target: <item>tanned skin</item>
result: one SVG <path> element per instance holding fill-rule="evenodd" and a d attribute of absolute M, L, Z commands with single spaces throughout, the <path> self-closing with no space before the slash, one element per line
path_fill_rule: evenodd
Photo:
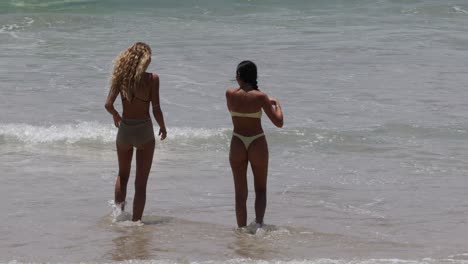
<path fill-rule="evenodd" d="M 141 119 L 150 118 L 150 105 L 151 103 L 153 115 L 160 128 L 158 135 L 159 135 L 161 140 L 165 139 L 167 135 L 163 114 L 160 107 L 159 90 L 159 75 L 152 73 L 145 73 L 142 79 L 142 85 L 136 89 L 136 97 L 151 101 L 149 103 L 134 99 L 131 103 L 122 97 L 122 117 L 114 107 L 114 103 L 117 97 L 120 93 L 117 91 L 110 91 L 105 104 L 106 109 L 113 117 L 115 126 L 119 127 L 122 118 L 135 119 Z M 147 181 L 152 164 L 155 145 L 155 139 L 143 145 L 137 147 L 136 154 L 136 168 L 135 191 L 132 221 L 137 221 L 141 220 L 145 206 Z M 116 143 L 118 159 L 119 169 L 118 175 L 115 186 L 115 203 L 121 205 L 121 209 L 124 210 L 128 180 L 130 173 L 133 154 L 133 146 L 120 144 Z"/>
<path fill-rule="evenodd" d="M 248 194 L 247 173 L 248 163 L 250 163 L 254 178 L 256 222 L 262 225 L 266 207 L 267 179 L 269 155 L 267 142 L 265 137 L 261 137 L 252 142 L 247 150 L 242 141 L 238 138 L 233 136 L 231 141 L 229 159 L 234 178 L 235 192 L 235 201 L 236 215 L 238 227 L 244 227 L 247 223 L 247 212 L 246 203 Z M 283 125 L 283 114 L 278 100 L 268 97 L 268 95 L 258 90 L 253 89 L 251 85 L 244 82 L 237 77 L 239 88 L 231 88 L 226 91 L 227 106 L 229 111 L 244 113 L 254 113 L 263 110 L 274 125 L 281 128 Z M 256 118 L 236 117 L 232 117 L 232 121 L 234 126 L 234 132 L 244 136 L 253 136 L 263 133 L 260 119 Z"/>

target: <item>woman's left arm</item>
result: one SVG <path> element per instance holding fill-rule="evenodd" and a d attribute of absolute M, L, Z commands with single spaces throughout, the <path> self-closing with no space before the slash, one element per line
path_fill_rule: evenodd
<path fill-rule="evenodd" d="M 282 128 L 283 126 L 283 114 L 279 101 L 276 99 L 268 97 L 266 94 L 263 97 L 263 109 L 266 114 L 275 126 Z"/>
<path fill-rule="evenodd" d="M 120 115 L 114 107 L 114 103 L 119 93 L 119 92 L 113 89 L 110 89 L 105 105 L 106 110 L 111 114 L 113 115 L 114 123 L 115 126 L 118 128 L 121 120 L 121 116 Z"/>

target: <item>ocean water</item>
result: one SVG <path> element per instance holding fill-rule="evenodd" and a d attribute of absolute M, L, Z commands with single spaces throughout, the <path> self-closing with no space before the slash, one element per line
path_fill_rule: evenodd
<path fill-rule="evenodd" d="M 404 0 L 331 0 L 327 1 L 225 0 L 150 1 L 145 0 L 4 0 L 0 2 L 0 245 L 0 262 L 21 263 L 153 263 L 254 264 L 468 263 L 468 89 L 468 1 Z M 154 53 L 149 70 L 157 72 L 161 79 L 161 102 L 168 128 L 168 139 L 158 143 L 148 186 L 147 203 L 142 223 L 134 224 L 128 221 L 113 221 L 111 202 L 117 169 L 114 139 L 116 135 L 111 116 L 104 110 L 112 59 L 136 40 L 151 44 Z M 228 158 L 231 125 L 224 98 L 224 89 L 237 85 L 233 81 L 236 64 L 245 59 L 253 60 L 259 67 L 259 87 L 282 102 L 285 116 L 285 128 L 274 128 L 265 117 L 263 122 L 270 148 L 270 163 L 266 228 L 236 230 L 233 184 Z M 253 221 L 253 191 L 248 200 L 249 220 Z M 132 203 L 133 185 L 129 184 L 127 203 Z M 249 171 L 250 191 L 254 185 Z"/>

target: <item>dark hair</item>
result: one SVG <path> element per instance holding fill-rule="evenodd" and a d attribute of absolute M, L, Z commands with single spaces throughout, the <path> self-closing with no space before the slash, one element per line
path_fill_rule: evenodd
<path fill-rule="evenodd" d="M 255 64 L 251 61 L 245 60 L 247 61 L 242 61 L 237 67 L 237 73 L 240 79 L 243 81 L 252 85 L 254 89 L 258 89 L 257 80 L 257 68 Z"/>

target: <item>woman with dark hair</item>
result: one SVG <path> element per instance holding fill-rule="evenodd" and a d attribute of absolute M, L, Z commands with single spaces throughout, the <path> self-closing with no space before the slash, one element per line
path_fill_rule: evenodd
<path fill-rule="evenodd" d="M 232 118 L 234 128 L 230 148 L 229 158 L 234 178 L 236 213 L 238 227 L 244 227 L 247 223 L 247 212 L 246 203 L 248 194 L 247 173 L 247 167 L 250 162 L 254 177 L 254 185 L 256 197 L 255 202 L 256 223 L 260 228 L 263 224 L 263 220 L 266 206 L 266 190 L 269 152 L 267 142 L 261 124 L 262 109 L 275 126 L 279 127 L 283 127 L 283 114 L 278 100 L 271 98 L 266 94 L 259 90 L 257 84 L 257 69 L 255 64 L 250 61 L 242 61 L 237 68 L 236 79 L 240 88 L 231 88 L 226 91 L 227 106 Z"/>

